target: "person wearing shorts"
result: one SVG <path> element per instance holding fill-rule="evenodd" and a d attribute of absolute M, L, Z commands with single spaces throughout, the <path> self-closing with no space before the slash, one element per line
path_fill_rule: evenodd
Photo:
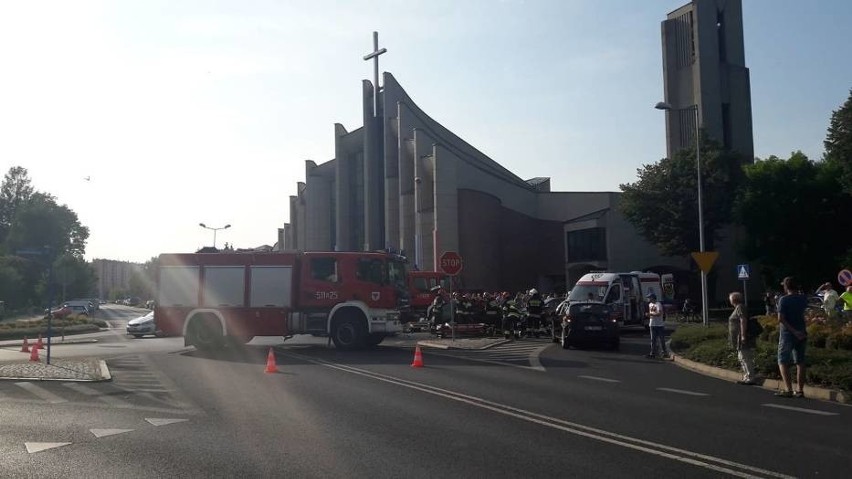
<path fill-rule="evenodd" d="M 804 397 L 805 365 L 805 352 L 807 340 L 807 335 L 804 314 L 807 304 L 807 297 L 800 293 L 800 288 L 793 277 L 787 276 L 781 284 L 786 294 L 778 301 L 779 339 L 777 359 L 784 389 L 776 392 L 776 396 L 783 397 Z M 792 380 L 789 369 L 791 364 L 796 364 L 796 391 L 792 387 Z"/>

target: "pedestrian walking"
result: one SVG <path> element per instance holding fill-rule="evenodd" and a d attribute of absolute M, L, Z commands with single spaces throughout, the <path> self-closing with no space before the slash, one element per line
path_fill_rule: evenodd
<path fill-rule="evenodd" d="M 804 313 L 807 307 L 807 297 L 800 292 L 801 288 L 791 275 L 785 278 L 781 284 L 786 294 L 780 298 L 778 303 L 779 339 L 777 359 L 784 389 L 776 392 L 776 396 L 783 397 L 804 397 L 803 389 L 805 378 L 805 352 L 807 340 L 807 334 Z M 796 391 L 793 390 L 790 369 L 791 364 L 796 364 Z"/>
<path fill-rule="evenodd" d="M 649 326 L 651 337 L 650 352 L 646 357 L 651 358 L 656 357 L 656 346 L 658 342 L 661 355 L 661 359 L 670 357 L 665 344 L 665 326 L 663 314 L 663 306 L 658 300 L 654 292 L 647 294 L 649 301 L 648 309 L 649 319 Z"/>
<path fill-rule="evenodd" d="M 755 376 L 754 353 L 756 346 L 756 339 L 749 330 L 748 323 L 750 320 L 743 306 L 743 295 L 739 292 L 733 292 L 729 294 L 729 302 L 734 308 L 729 318 L 729 332 L 732 345 L 737 352 L 737 356 L 743 371 L 743 379 L 736 382 L 739 384 L 746 385 L 751 385 L 755 384 Z M 756 321 L 756 319 L 751 319 L 751 321 Z"/>

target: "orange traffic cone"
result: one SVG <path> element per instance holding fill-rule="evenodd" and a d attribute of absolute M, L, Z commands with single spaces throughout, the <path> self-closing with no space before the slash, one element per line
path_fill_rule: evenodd
<path fill-rule="evenodd" d="M 30 361 L 32 362 L 36 362 L 40 361 L 39 357 L 38 348 L 34 345 L 31 349 Z"/>
<path fill-rule="evenodd" d="M 37 341 L 34 347 L 37 349 L 44 349 L 44 347 L 41 334 L 39 334 L 38 337 Z"/>
<path fill-rule="evenodd" d="M 278 371 L 276 364 L 276 361 L 273 350 L 270 346 L 267 358 L 267 363 L 265 373 L 277 373 Z"/>
<path fill-rule="evenodd" d="M 412 364 L 411 365 L 412 368 L 420 368 L 424 367 L 423 359 L 421 351 L 420 346 L 418 345 L 415 350 L 414 359 Z"/>
<path fill-rule="evenodd" d="M 30 351 L 27 338 L 26 335 L 23 340 L 21 352 L 29 353 Z"/>

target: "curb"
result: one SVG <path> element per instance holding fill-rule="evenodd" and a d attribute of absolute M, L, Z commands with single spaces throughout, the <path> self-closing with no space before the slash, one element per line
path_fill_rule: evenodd
<path fill-rule="evenodd" d="M 742 373 L 700 363 L 684 358 L 677 354 L 671 353 L 674 363 L 683 368 L 688 369 L 701 374 L 732 382 L 735 382 L 742 379 Z M 837 402 L 843 404 L 849 404 L 852 400 L 848 394 L 841 391 L 805 385 L 804 390 L 806 398 Z M 779 390 L 781 385 L 781 381 L 773 379 L 756 380 L 756 386 L 769 390 Z"/>

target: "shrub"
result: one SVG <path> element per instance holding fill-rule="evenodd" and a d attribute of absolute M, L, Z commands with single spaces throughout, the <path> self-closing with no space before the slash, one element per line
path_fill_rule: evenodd
<path fill-rule="evenodd" d="M 813 323 L 809 327 L 809 346 L 807 350 L 807 367 L 806 372 L 808 384 L 840 389 L 852 393 L 852 352 L 848 349 L 852 342 L 852 325 L 837 325 Z M 727 327 L 722 325 L 713 325 L 706 328 L 700 325 L 685 325 L 678 327 L 671 336 L 671 346 L 672 350 L 691 360 L 736 371 L 740 370 L 736 354 L 728 345 L 727 336 Z M 758 318 L 765 330 L 775 326 L 775 332 L 770 335 L 768 339 L 761 335 L 757 342 L 755 354 L 755 364 L 758 374 L 765 378 L 779 379 L 777 360 L 777 320 L 767 317 Z M 814 346 L 816 341 L 822 341 L 828 348 Z"/>

